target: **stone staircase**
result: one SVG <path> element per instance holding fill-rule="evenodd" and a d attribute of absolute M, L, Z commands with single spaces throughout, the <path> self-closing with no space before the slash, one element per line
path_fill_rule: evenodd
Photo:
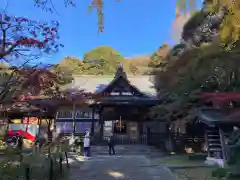
<path fill-rule="evenodd" d="M 213 127 L 209 127 L 207 128 L 208 144 L 208 148 L 211 155 L 214 156 L 214 154 L 218 153 L 221 158 L 223 158 L 222 152 L 222 148 L 220 140 L 220 136 L 218 128 Z"/>
<path fill-rule="evenodd" d="M 160 150 L 150 146 L 144 145 L 119 145 L 115 146 L 116 155 L 122 156 L 133 155 L 144 155 L 152 157 L 157 156 L 155 157 L 163 156 L 164 154 L 164 153 L 160 151 Z M 92 156 L 101 156 L 108 155 L 108 146 L 92 146 L 91 148 L 91 152 Z"/>

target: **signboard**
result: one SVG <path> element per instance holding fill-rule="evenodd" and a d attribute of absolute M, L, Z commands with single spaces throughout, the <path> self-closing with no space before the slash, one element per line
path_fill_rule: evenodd
<path fill-rule="evenodd" d="M 75 118 L 78 119 L 92 119 L 92 110 L 84 110 L 86 111 L 82 110 L 78 110 L 77 112 L 76 110 Z"/>
<path fill-rule="evenodd" d="M 138 128 L 138 124 L 134 122 L 130 122 L 128 123 L 129 127 L 129 134 L 130 138 L 134 139 L 138 138 L 138 133 L 139 135 Z"/>
<path fill-rule="evenodd" d="M 72 119 L 73 117 L 73 111 L 71 110 L 61 110 L 57 112 L 57 119 Z"/>
<path fill-rule="evenodd" d="M 130 92 L 122 92 L 122 95 L 125 96 L 132 96 L 134 95 Z"/>
<path fill-rule="evenodd" d="M 112 136 L 113 134 L 113 121 L 105 121 L 104 123 L 103 136 L 107 137 L 108 136 Z"/>
<path fill-rule="evenodd" d="M 133 93 L 129 92 L 111 92 L 110 95 L 113 96 L 133 96 Z"/>

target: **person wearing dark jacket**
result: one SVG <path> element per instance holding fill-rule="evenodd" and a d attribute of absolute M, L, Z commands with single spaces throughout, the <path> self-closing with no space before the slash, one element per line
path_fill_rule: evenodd
<path fill-rule="evenodd" d="M 115 155 L 115 151 L 114 146 L 115 146 L 113 136 L 112 136 L 108 138 L 108 142 L 109 154 L 111 156 L 113 152 L 113 155 Z"/>

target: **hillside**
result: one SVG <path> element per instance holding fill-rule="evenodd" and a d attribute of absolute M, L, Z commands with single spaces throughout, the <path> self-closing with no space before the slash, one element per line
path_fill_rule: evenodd
<path fill-rule="evenodd" d="M 152 65 L 148 66 L 151 64 L 157 64 L 156 58 L 152 58 L 155 53 L 157 56 L 165 56 L 166 52 L 166 48 L 161 46 L 156 52 L 152 54 L 146 55 L 141 55 L 133 57 L 124 57 L 114 49 L 108 46 L 100 46 L 89 51 L 84 54 L 84 58 L 82 60 L 75 57 L 67 57 L 63 60 L 57 65 L 56 64 L 55 69 L 59 69 L 59 68 L 67 70 L 65 71 L 70 71 L 74 74 L 95 75 L 110 75 L 114 74 L 119 63 L 123 65 L 124 69 L 128 74 L 139 75 L 149 74 L 152 70 Z"/>
<path fill-rule="evenodd" d="M 87 62 L 83 60 L 79 59 L 65 59 L 55 66 L 55 68 L 59 68 L 64 67 L 64 69 L 70 70 L 74 74 L 93 75 L 100 74 L 105 75 L 109 75 L 114 74 L 119 63 L 123 65 L 125 71 L 129 74 L 145 74 L 151 70 L 148 66 L 148 65 L 150 61 L 150 55 L 144 55 L 140 56 L 132 57 L 128 58 L 124 58 L 119 61 L 116 61 L 113 57 L 113 62 L 109 63 L 111 64 L 105 62 L 101 62 L 102 60 L 99 60 L 100 62 L 96 62 L 97 60 L 90 60 Z"/>
<path fill-rule="evenodd" d="M 126 70 L 129 74 L 149 74 L 147 73 L 151 71 L 151 70 L 148 65 L 149 65 L 150 60 L 151 56 L 152 55 L 142 55 L 133 57 L 127 58 L 125 58 L 125 62 L 124 60 L 123 65 Z"/>
<path fill-rule="evenodd" d="M 114 75 L 116 68 L 119 64 L 122 64 L 126 73 L 134 75 L 144 75 L 148 74 L 152 72 L 152 68 L 159 64 L 161 60 L 161 57 L 165 57 L 169 50 L 168 45 L 162 45 L 152 54 L 148 54 L 131 57 L 124 57 L 117 51 L 111 47 L 107 46 L 100 46 L 93 49 L 85 53 L 83 59 L 78 58 L 73 56 L 66 56 L 63 60 L 56 64 L 52 67 L 51 71 L 61 76 L 63 80 L 67 82 L 72 80 L 72 75 Z M 3 72 L 3 67 L 9 67 L 5 65 L 7 64 L 0 63 L 0 67 Z"/>

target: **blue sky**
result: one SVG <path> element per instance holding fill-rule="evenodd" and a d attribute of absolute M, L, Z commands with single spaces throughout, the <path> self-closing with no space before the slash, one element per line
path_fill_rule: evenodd
<path fill-rule="evenodd" d="M 22 16 L 38 20 L 50 20 L 52 19 L 60 21 L 60 40 L 65 46 L 62 50 L 51 58 L 52 64 L 62 59 L 66 56 L 75 56 L 81 58 L 83 57 L 84 52 L 101 45 L 107 45 L 114 48 L 126 57 L 151 53 L 159 47 L 164 42 L 170 43 L 170 30 L 175 17 L 175 0 L 121 0 L 121 2 L 116 2 L 113 0 L 105 0 L 105 31 L 101 34 L 97 34 L 97 17 L 96 13 L 89 15 L 88 12 L 88 6 L 91 0 L 77 0 L 81 3 L 78 3 L 76 8 L 65 8 L 62 3 L 59 3 L 64 0 L 53 0 L 53 1 L 60 16 L 55 13 L 52 14 L 41 10 L 34 7 L 30 0 L 9 0 L 7 11 L 8 12 L 13 15 Z M 3 8 L 5 4 L 0 4 L 1 8 Z"/>

